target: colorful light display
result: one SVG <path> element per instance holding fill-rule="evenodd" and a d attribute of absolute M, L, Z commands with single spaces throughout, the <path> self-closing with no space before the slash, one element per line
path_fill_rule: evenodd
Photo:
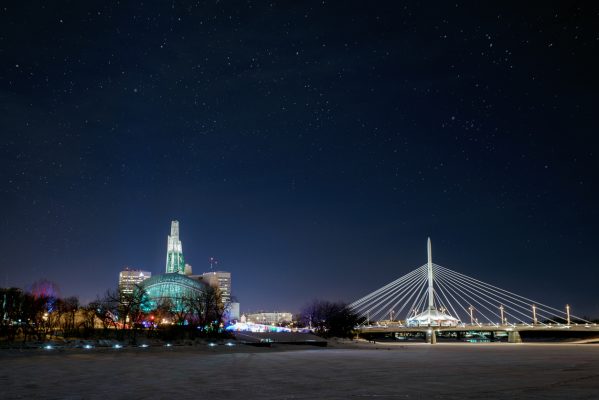
<path fill-rule="evenodd" d="M 259 324 L 248 322 L 238 322 L 231 325 L 226 328 L 227 331 L 244 332 L 291 332 L 291 329 L 283 327 L 268 325 Z"/>

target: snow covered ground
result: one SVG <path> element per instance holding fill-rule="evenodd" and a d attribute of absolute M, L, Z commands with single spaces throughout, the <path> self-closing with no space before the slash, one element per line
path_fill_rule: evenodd
<path fill-rule="evenodd" d="M 92 349 L 0 351 L 0 399 L 24 398 L 89 399 L 185 398 L 206 399 L 360 399 L 364 398 L 391 399 L 599 399 L 599 345 L 527 344 L 403 344 L 333 344 L 329 349 L 290 345 L 261 348 L 235 346 L 128 349 Z"/>

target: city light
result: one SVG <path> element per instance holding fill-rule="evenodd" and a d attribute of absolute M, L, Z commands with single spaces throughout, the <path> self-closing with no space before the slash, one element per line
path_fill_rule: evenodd
<path fill-rule="evenodd" d="M 290 328 L 275 326 L 271 325 L 259 324 L 249 322 L 241 323 L 243 322 L 238 322 L 225 328 L 227 331 L 240 332 L 291 332 Z"/>

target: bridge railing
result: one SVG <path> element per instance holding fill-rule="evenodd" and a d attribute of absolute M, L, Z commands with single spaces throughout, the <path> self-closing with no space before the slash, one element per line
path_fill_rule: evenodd
<path fill-rule="evenodd" d="M 599 327 L 597 323 L 580 324 L 576 323 L 570 324 L 571 325 L 558 323 L 554 324 L 548 323 L 529 324 L 523 323 L 518 324 L 514 323 L 501 324 L 497 323 L 460 324 L 454 325 L 439 325 L 435 324 L 417 325 L 413 325 L 401 323 L 388 323 L 378 324 L 363 324 L 355 326 L 355 329 L 359 329 L 402 328 L 408 329 L 413 328 L 434 328 L 438 329 L 471 328 L 479 328 L 492 327 L 496 328 L 503 327 L 507 329 L 522 328 L 545 328 L 549 329 L 553 328 L 568 329 L 574 327 L 579 327 L 592 328 Z"/>

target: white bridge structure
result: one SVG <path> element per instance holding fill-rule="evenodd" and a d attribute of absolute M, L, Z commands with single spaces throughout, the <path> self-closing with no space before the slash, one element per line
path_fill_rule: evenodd
<path fill-rule="evenodd" d="M 359 332 L 426 332 L 433 343 L 435 335 L 431 335 L 433 329 L 437 331 L 462 331 L 467 330 L 516 332 L 516 335 L 510 335 L 510 341 L 520 341 L 518 331 L 529 330 L 554 329 L 590 330 L 599 332 L 597 325 L 570 313 L 570 306 L 566 305 L 563 310 L 552 307 L 500 288 L 433 263 L 431 241 L 428 237 L 427 246 L 428 259 L 427 263 L 347 306 L 365 322 L 357 328 Z"/>

